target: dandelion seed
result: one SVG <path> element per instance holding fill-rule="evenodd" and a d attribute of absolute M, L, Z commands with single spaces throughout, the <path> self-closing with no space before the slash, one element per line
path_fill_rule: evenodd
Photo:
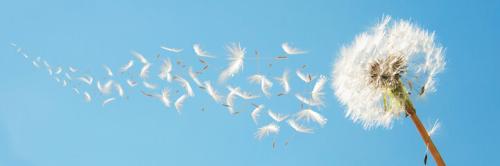
<path fill-rule="evenodd" d="M 133 60 L 129 60 L 129 62 L 120 68 L 120 72 L 124 73 L 125 72 L 129 70 L 134 64 L 134 61 Z"/>
<path fill-rule="evenodd" d="M 257 105 L 251 113 L 251 116 L 255 124 L 259 123 L 258 122 L 258 119 L 260 115 L 260 113 L 264 107 L 264 105 Z"/>
<path fill-rule="evenodd" d="M 177 111 L 178 112 L 180 112 L 183 105 L 183 104 L 187 98 L 189 96 L 185 94 L 183 95 L 177 99 L 175 103 L 174 104 Z"/>
<path fill-rule="evenodd" d="M 168 80 L 166 81 L 170 82 L 172 81 L 172 77 L 171 73 L 172 69 L 172 65 L 170 59 L 166 59 L 166 61 L 165 59 L 161 68 L 160 74 L 157 76 L 162 80 Z"/>
<path fill-rule="evenodd" d="M 269 96 L 271 95 L 269 91 L 269 89 L 273 86 L 272 82 L 269 79 L 268 80 L 266 76 L 258 74 L 256 74 L 251 76 L 250 75 L 249 79 L 251 83 L 257 83 L 261 85 L 261 89 L 264 94 L 264 95 Z"/>
<path fill-rule="evenodd" d="M 280 127 L 274 123 L 270 123 L 270 124 L 264 126 L 258 129 L 259 130 L 255 133 L 255 137 L 260 140 L 264 137 L 269 135 L 272 134 L 278 134 L 280 129 Z"/>
<path fill-rule="evenodd" d="M 313 129 L 305 127 L 299 124 L 299 123 L 292 119 L 288 119 L 290 120 L 287 120 L 287 122 L 291 128 L 292 127 L 295 131 L 302 133 L 313 133 Z"/>
<path fill-rule="evenodd" d="M 305 109 L 297 113 L 297 120 L 302 120 L 311 121 L 311 120 L 317 123 L 322 126 L 323 126 L 327 123 L 327 119 L 320 114 L 310 109 Z"/>
<path fill-rule="evenodd" d="M 282 48 L 284 52 L 290 55 L 303 54 L 308 53 L 305 51 L 301 50 L 297 48 L 292 47 L 289 43 L 286 42 L 282 44 Z"/>
<path fill-rule="evenodd" d="M 289 115 L 284 115 L 277 113 L 271 111 L 273 110 L 268 110 L 268 114 L 271 118 L 277 122 L 280 122 L 288 118 Z"/>
<path fill-rule="evenodd" d="M 240 44 L 238 44 L 234 43 L 226 47 L 229 52 L 229 56 L 228 61 L 229 59 L 229 64 L 227 68 L 220 73 L 219 78 L 219 82 L 223 82 L 230 77 L 232 77 L 243 69 L 243 67 L 244 57 L 246 53 L 246 49 L 241 47 Z"/>
<path fill-rule="evenodd" d="M 101 91 L 101 93 L 106 95 L 111 93 L 113 82 L 112 80 L 108 80 L 105 84 L 101 84 L 100 81 L 97 81 L 97 87 L 99 91 L 100 93 Z"/>
<path fill-rule="evenodd" d="M 113 98 L 109 98 L 103 101 L 102 106 L 104 106 L 110 103 L 115 100 L 117 99 L 115 98 L 111 97 Z"/>
<path fill-rule="evenodd" d="M 172 48 L 164 46 L 160 46 L 160 48 L 166 51 L 173 52 L 173 53 L 177 53 L 182 52 L 183 49 L 177 48 Z"/>
<path fill-rule="evenodd" d="M 82 94 L 84 94 L 84 97 L 86 102 L 90 102 L 92 99 L 91 95 L 87 92 L 86 91 Z"/>
<path fill-rule="evenodd" d="M 193 49 L 196 54 L 197 55 L 201 57 L 215 58 L 215 57 L 210 55 L 207 51 L 205 51 L 202 49 L 200 44 L 194 44 L 193 47 Z"/>
<path fill-rule="evenodd" d="M 131 51 L 131 54 L 138 59 L 141 63 L 145 65 L 150 63 L 148 61 L 141 53 L 139 53 L 135 51 Z"/>

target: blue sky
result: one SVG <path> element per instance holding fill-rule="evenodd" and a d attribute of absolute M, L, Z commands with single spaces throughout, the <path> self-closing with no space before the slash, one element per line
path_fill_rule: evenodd
<path fill-rule="evenodd" d="M 87 103 L 70 89 L 62 87 L 44 70 L 34 68 L 30 62 L 19 56 L 9 43 L 14 41 L 33 57 L 39 56 L 55 66 L 75 66 L 99 79 L 104 78 L 104 64 L 116 69 L 133 58 L 129 51 L 136 50 L 153 60 L 158 52 L 163 57 L 182 60 L 185 64 L 201 67 L 190 49 L 193 43 L 198 43 L 219 58 L 209 61 L 211 71 L 200 79 L 216 82 L 217 74 L 226 64 L 225 44 L 238 41 L 252 55 L 256 49 L 265 57 L 271 57 L 281 53 L 280 44 L 286 41 L 306 50 L 308 54 L 294 57 L 285 62 L 247 60 L 242 73 L 228 82 L 258 93 L 258 86 L 246 83 L 246 76 L 257 73 L 278 77 L 284 69 L 294 70 L 306 63 L 308 73 L 329 75 L 333 62 L 343 44 L 350 43 L 357 34 L 366 30 L 384 15 L 411 20 L 426 29 L 436 32 L 436 40 L 446 48 L 447 69 L 438 76 L 437 92 L 415 103 L 420 118 L 427 125 L 439 118 L 443 126 L 433 138 L 448 165 L 500 165 L 497 158 L 500 138 L 497 105 L 500 99 L 499 54 L 498 47 L 500 35 L 498 31 L 500 5 L 499 1 L 370 1 L 252 1 L 102 1 L 31 1 L 19 0 L 0 3 L 0 73 L 2 77 L 0 91 L 0 165 L 33 166 L 82 165 L 319 165 L 422 165 L 425 148 L 415 128 L 408 118 L 395 123 L 392 129 L 376 129 L 368 131 L 344 117 L 344 109 L 336 100 L 331 89 L 327 89 L 327 106 L 318 110 L 329 119 L 324 128 L 316 127 L 315 134 L 294 134 L 283 123 L 280 135 L 259 141 L 253 137 L 257 128 L 246 111 L 237 116 L 228 115 L 224 107 L 215 103 L 204 93 L 196 88 L 196 97 L 189 99 L 179 116 L 172 108 L 167 109 L 159 102 L 140 95 L 137 90 L 129 89 L 129 100 L 121 99 L 104 107 L 98 102 Z M 255 100 L 278 112 L 292 113 L 300 109 L 300 104 L 292 97 Z M 159 50 L 161 44 L 186 49 L 182 54 L 175 55 Z M 312 87 L 301 84 L 293 75 L 292 88 L 300 92 Z M 243 109 L 251 108 L 247 102 L 239 101 Z M 216 84 L 218 89 L 225 93 L 223 86 Z M 277 147 L 272 149 L 272 140 L 276 141 Z M 280 91 L 276 82 L 273 92 Z M 267 63 L 274 63 L 270 69 Z"/>

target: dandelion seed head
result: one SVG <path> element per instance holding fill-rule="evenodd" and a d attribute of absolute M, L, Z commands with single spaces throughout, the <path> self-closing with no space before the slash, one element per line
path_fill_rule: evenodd
<path fill-rule="evenodd" d="M 444 54 L 443 48 L 434 42 L 434 33 L 430 33 L 411 23 L 405 20 L 391 21 L 390 17 L 386 16 L 376 25 L 371 28 L 366 32 L 359 34 L 351 44 L 342 48 L 337 59 L 332 72 L 333 78 L 332 87 L 339 101 L 346 106 L 346 116 L 356 122 L 362 123 L 365 128 L 382 127 L 390 128 L 393 121 L 405 113 L 404 108 L 404 104 L 398 100 L 402 94 L 395 94 L 390 92 L 400 87 L 400 91 L 422 96 L 435 91 L 435 76 L 443 70 L 445 65 L 443 54 Z"/>

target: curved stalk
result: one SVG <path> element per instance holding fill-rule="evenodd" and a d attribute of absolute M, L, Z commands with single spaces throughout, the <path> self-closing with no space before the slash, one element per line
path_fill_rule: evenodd
<path fill-rule="evenodd" d="M 424 126 L 421 122 L 416 113 L 415 109 L 413 105 L 409 99 L 406 99 L 405 107 L 406 111 L 415 125 L 423 140 L 425 144 L 428 148 L 435 161 L 438 166 L 444 166 L 446 165 L 439 152 L 428 133 Z"/>

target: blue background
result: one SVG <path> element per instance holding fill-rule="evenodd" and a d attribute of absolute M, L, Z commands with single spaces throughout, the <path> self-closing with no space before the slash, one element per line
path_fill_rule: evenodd
<path fill-rule="evenodd" d="M 74 66 L 101 79 L 104 75 L 103 63 L 116 69 L 132 58 L 129 51 L 137 50 L 152 60 L 157 53 L 179 59 L 195 67 L 200 67 L 191 49 L 192 43 L 199 42 L 207 50 L 219 58 L 209 61 L 212 70 L 200 79 L 205 80 L 211 79 L 221 93 L 227 93 L 223 86 L 216 83 L 217 73 L 226 65 L 224 45 L 239 41 L 251 57 L 257 48 L 265 58 L 281 54 L 280 43 L 288 41 L 305 50 L 310 54 L 295 56 L 284 62 L 247 60 L 244 71 L 228 82 L 257 93 L 258 86 L 246 83 L 246 76 L 258 72 L 271 76 L 279 76 L 284 68 L 292 70 L 292 93 L 304 91 L 311 87 L 301 84 L 293 72 L 303 64 L 307 64 L 306 72 L 329 75 L 333 62 L 342 45 L 350 43 L 358 33 L 365 31 L 384 15 L 411 20 L 428 30 L 435 31 L 437 41 L 446 47 L 447 67 L 438 77 L 437 92 L 415 103 L 418 113 L 425 124 L 430 124 L 437 118 L 444 125 L 433 138 L 448 165 L 500 165 L 498 158 L 499 140 L 498 103 L 500 98 L 499 49 L 500 5 L 499 1 L 359 1 L 193 1 L 35 1 L 15 0 L 0 3 L 0 156 L 0 165 L 12 166 L 107 165 L 343 165 L 422 165 L 425 148 L 413 124 L 407 119 L 397 121 L 392 129 L 376 129 L 367 131 L 344 117 L 344 112 L 330 88 L 326 89 L 327 106 L 318 110 L 330 120 L 324 128 L 316 127 L 315 134 L 294 134 L 284 123 L 279 136 L 256 140 L 253 135 L 257 128 L 246 111 L 237 116 L 228 115 L 224 107 L 214 103 L 206 94 L 195 88 L 196 97 L 187 100 L 183 112 L 179 115 L 172 108 L 166 109 L 159 102 L 140 95 L 137 90 L 128 90 L 129 100 L 120 99 L 104 107 L 99 102 L 85 103 L 82 96 L 75 95 L 70 88 L 64 88 L 50 77 L 45 70 L 36 69 L 10 46 L 10 42 L 16 43 L 32 57 L 40 56 L 53 65 Z M 298 102 L 291 96 L 281 98 L 273 96 L 270 100 L 256 100 L 277 112 L 292 113 L 300 109 Z M 159 49 L 160 44 L 184 48 L 184 52 L 178 55 L 169 54 Z M 250 109 L 249 104 L 238 100 L 243 109 Z M 281 90 L 276 82 L 273 93 Z M 272 68 L 267 67 L 267 63 L 274 63 Z M 273 139 L 278 146 L 272 148 Z M 289 144 L 283 145 L 288 138 Z"/>

